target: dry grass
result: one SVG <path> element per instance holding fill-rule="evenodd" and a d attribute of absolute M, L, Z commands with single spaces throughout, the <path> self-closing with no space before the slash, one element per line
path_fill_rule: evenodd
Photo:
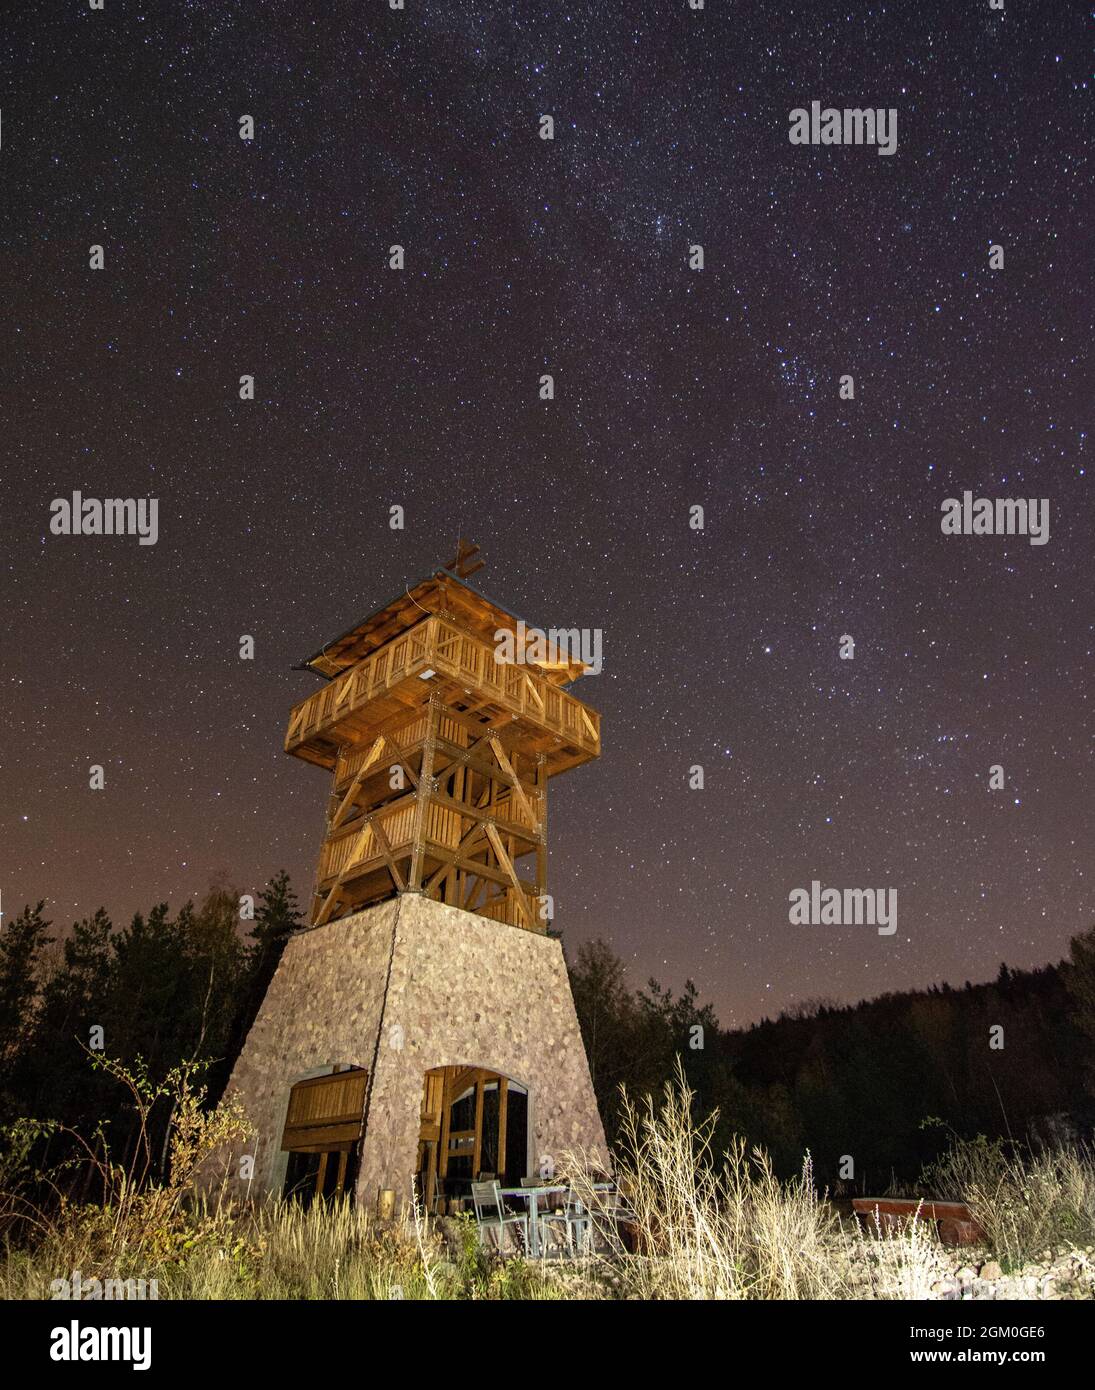
<path fill-rule="evenodd" d="M 381 1226 L 367 1211 L 344 1200 L 305 1207 L 281 1201 L 238 1207 L 201 1199 L 183 1209 L 168 1242 L 132 1239 L 123 1247 L 105 1245 L 102 1232 L 117 1230 L 117 1212 L 71 1208 L 32 1244 L 8 1243 L 0 1259 L 0 1300 L 49 1298 L 51 1281 L 80 1272 L 82 1279 L 155 1279 L 159 1299 L 232 1300 L 548 1299 L 566 1296 L 550 1270 L 518 1259 L 504 1261 L 479 1250 L 473 1221 L 456 1222 L 456 1250 L 442 1240 L 436 1228 L 408 1212 L 403 1220 Z"/>
<path fill-rule="evenodd" d="M 845 1242 L 841 1266 L 845 1272 L 845 1287 L 841 1296 L 887 1301 L 922 1300 L 931 1297 L 932 1286 L 946 1273 L 946 1261 L 931 1224 L 922 1220 L 918 1211 L 912 1219 L 900 1226 L 883 1225 L 877 1213 L 865 1229 L 857 1224 Z"/>
<path fill-rule="evenodd" d="M 1074 1246 L 1095 1243 L 1095 1155 L 1087 1148 L 1049 1149 L 1032 1154 L 1017 1146 L 979 1136 L 976 1140 L 956 1140 L 944 1158 L 926 1171 L 923 1178 L 940 1196 L 965 1201 L 986 1233 L 991 1248 L 1005 1268 L 1014 1267 L 1060 1245 Z"/>
<path fill-rule="evenodd" d="M 675 1082 L 667 1084 L 659 1105 L 650 1096 L 637 1105 L 624 1096 L 621 1151 L 618 1162 L 618 1182 L 636 1216 L 637 1252 L 621 1260 L 625 1289 L 639 1298 L 734 1299 L 823 1299 L 841 1296 L 842 1279 L 830 1256 L 840 1243 L 840 1224 L 833 1209 L 816 1195 L 808 1156 L 800 1177 L 788 1183 L 775 1178 L 768 1155 L 756 1148 L 747 1157 L 745 1141 L 737 1140 L 720 1159 L 713 1154 L 711 1140 L 718 1114 L 698 1122 L 693 1119 L 694 1096 L 680 1071 Z M 590 1166 L 572 1158 L 566 1166 L 608 1244 L 614 1244 L 602 1197 L 580 1173 Z"/>
<path fill-rule="evenodd" d="M 413 1208 L 396 1223 L 378 1223 L 369 1212 L 344 1200 L 304 1208 L 292 1201 L 240 1204 L 217 1192 L 196 1192 L 195 1178 L 227 1150 L 239 1149 L 248 1132 L 242 1113 L 231 1103 L 206 1112 L 190 1066 L 181 1068 L 156 1085 L 141 1070 L 97 1059 L 128 1090 L 138 1125 L 138 1142 L 128 1167 L 115 1163 L 101 1135 L 92 1144 L 69 1132 L 81 1161 L 99 1178 L 98 1201 L 72 1202 L 53 1175 L 34 1172 L 28 1160 L 37 1139 L 51 1130 L 24 1120 L 3 1133 L 0 1157 L 0 1299 L 49 1298 L 52 1282 L 79 1272 L 82 1280 L 154 1280 L 158 1298 L 215 1299 L 322 1299 L 549 1298 L 562 1296 L 543 1269 L 518 1260 L 502 1262 L 479 1249 L 474 1221 L 451 1222 L 447 1240 Z M 149 1179 L 154 1164 L 148 1124 L 154 1104 L 170 1105 L 171 1122 L 166 1175 L 158 1182 Z"/>
<path fill-rule="evenodd" d="M 815 1187 L 808 1157 L 797 1179 L 780 1181 L 764 1152 L 737 1139 L 722 1156 L 711 1151 L 716 1115 L 696 1121 L 693 1095 L 680 1072 L 659 1100 L 627 1101 L 616 1176 L 634 1212 L 632 1250 L 627 1251 L 581 1156 L 572 1156 L 566 1169 L 599 1228 L 598 1255 L 556 1263 L 503 1259 L 480 1248 L 473 1218 L 450 1218 L 442 1227 L 413 1208 L 395 1223 L 378 1223 L 367 1210 L 341 1200 L 305 1209 L 292 1202 L 238 1205 L 214 1196 L 193 1197 L 191 1180 L 208 1156 L 240 1134 L 241 1117 L 233 1109 L 203 1112 L 187 1072 L 176 1076 L 170 1170 L 164 1182 L 150 1182 L 141 1164 L 122 1172 L 104 1150 L 88 1148 L 103 1183 L 102 1200 L 78 1206 L 59 1196 L 46 1213 L 30 1206 L 17 1175 L 37 1131 L 24 1125 L 11 1132 L 8 1157 L 0 1152 L 0 1299 L 45 1298 L 57 1278 L 156 1279 L 158 1297 L 196 1299 L 477 1299 L 672 1298 L 699 1299 L 923 1299 L 944 1271 L 945 1257 L 927 1224 L 916 1220 L 898 1231 L 845 1225 Z M 1091 1241 L 1095 1227 L 1095 1163 L 1089 1153 L 1064 1151 L 1021 1158 L 986 1140 L 956 1145 L 926 1176 L 935 1195 L 966 1200 L 988 1232 L 996 1256 L 1014 1266 L 1047 1247 Z M 130 1086 L 139 1113 L 154 1100 L 143 1080 L 118 1070 L 119 1081 Z"/>

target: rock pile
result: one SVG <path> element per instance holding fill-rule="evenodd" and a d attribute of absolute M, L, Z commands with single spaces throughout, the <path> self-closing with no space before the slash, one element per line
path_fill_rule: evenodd
<path fill-rule="evenodd" d="M 1088 1246 L 1061 1251 L 1044 1250 L 1038 1259 L 1006 1273 L 997 1259 L 969 1260 L 969 1250 L 955 1256 L 963 1262 L 957 1263 L 931 1285 L 931 1298 L 984 1300 L 1005 1299 L 1034 1300 L 1095 1299 L 1095 1247 Z"/>

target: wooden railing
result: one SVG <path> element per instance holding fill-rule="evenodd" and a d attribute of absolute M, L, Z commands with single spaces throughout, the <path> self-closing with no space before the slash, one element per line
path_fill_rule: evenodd
<path fill-rule="evenodd" d="M 394 806 L 373 811 L 366 819 L 348 820 L 345 828 L 326 840 L 321 851 L 318 881 L 324 884 L 339 875 L 382 857 L 381 841 L 372 825 L 378 822 L 395 857 L 400 860 L 413 843 L 416 810 L 412 797 L 408 796 Z M 467 828 L 466 821 L 455 809 L 428 801 L 423 832 L 426 841 L 455 849 Z M 510 823 L 514 828 L 523 826 L 532 831 L 538 829 L 520 803 L 511 796 L 504 796 L 493 804 L 490 813 L 496 823 Z"/>
<path fill-rule="evenodd" d="M 600 750 L 600 714 L 557 687 L 529 666 L 496 662 L 495 649 L 443 619 L 431 615 L 292 708 L 285 747 L 288 752 L 337 725 L 343 718 L 399 683 L 429 668 L 489 694 L 493 703 L 548 730 L 597 756 Z"/>

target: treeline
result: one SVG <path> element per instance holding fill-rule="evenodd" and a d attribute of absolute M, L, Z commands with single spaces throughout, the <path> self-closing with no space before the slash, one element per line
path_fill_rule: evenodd
<path fill-rule="evenodd" d="M 877 1189 L 912 1178 L 946 1147 L 950 1135 L 1047 1139 L 1091 1132 L 1095 1103 L 1095 928 L 1073 939 L 1068 962 L 1028 972 L 1001 971 L 991 984 L 894 994 L 847 1007 L 821 1001 L 743 1031 L 726 1031 L 690 981 L 678 997 L 651 981 L 644 989 L 631 988 L 621 961 L 602 941 L 583 945 L 569 962 L 574 997 L 609 1141 L 619 1132 L 621 1085 L 634 1097 L 660 1092 L 680 1059 L 696 1096 L 698 1116 L 719 1110 L 716 1144 L 725 1147 L 735 1133 L 769 1150 L 782 1176 L 797 1172 L 808 1149 L 822 1185 Z M 223 884 L 172 914 L 164 903 L 119 928 L 102 910 L 61 932 L 45 919 L 42 904 L 26 908 L 0 931 L 0 1127 L 23 1117 L 54 1121 L 89 1138 L 101 1128 L 115 1160 L 126 1164 L 138 1140 L 137 1121 L 116 1081 L 89 1063 L 88 1050 L 143 1068 L 154 1082 L 186 1060 L 204 1061 L 211 1100 L 220 1095 L 290 935 L 304 924 L 286 874 L 273 878 L 241 919 L 241 895 Z M 41 1144 L 37 1162 L 51 1168 L 76 1152 L 62 1132 Z M 166 1150 L 167 1105 L 152 1117 L 153 1148 Z M 847 1155 L 854 1160 L 854 1182 L 841 1176 Z M 75 1167 L 72 1191 L 86 1180 Z"/>
<path fill-rule="evenodd" d="M 1068 962 L 1031 971 L 1011 971 L 1003 964 L 993 983 L 892 994 L 847 1007 L 821 1001 L 741 1031 L 720 1030 L 710 1006 L 701 1006 L 691 981 L 677 999 L 651 981 L 645 990 L 630 990 L 620 960 L 601 942 L 582 946 L 571 965 L 573 986 L 599 1103 L 610 1137 L 619 1124 L 621 1082 L 636 1095 L 660 1088 L 679 1055 L 701 1114 L 719 1110 L 716 1145 L 726 1146 L 734 1133 L 768 1150 L 783 1177 L 797 1172 L 808 1149 L 818 1182 L 834 1190 L 884 1191 L 894 1182 L 907 1185 L 958 1136 L 1012 1139 L 1036 1144 L 1090 1137 L 1095 1111 L 1095 928 L 1072 939 Z"/>
<path fill-rule="evenodd" d="M 137 1119 L 115 1079 L 88 1064 L 90 1050 L 143 1069 L 157 1083 L 184 1060 L 203 1060 L 210 1095 L 219 1096 L 290 935 L 303 924 L 286 874 L 274 877 L 253 903 L 253 916 L 241 921 L 241 896 L 225 886 L 214 886 L 199 904 L 185 903 L 173 917 L 165 903 L 117 928 L 103 908 L 62 934 L 43 915 L 44 904 L 26 908 L 0 931 L 0 1126 L 24 1117 L 55 1122 L 91 1140 L 100 1131 L 115 1162 L 128 1166 L 139 1138 Z M 42 1168 L 56 1167 L 79 1151 L 63 1132 L 45 1141 L 34 1157 Z M 164 1152 L 169 1112 L 166 1103 L 151 1115 L 153 1151 Z M 92 1171 L 85 1165 L 64 1185 L 80 1195 Z"/>

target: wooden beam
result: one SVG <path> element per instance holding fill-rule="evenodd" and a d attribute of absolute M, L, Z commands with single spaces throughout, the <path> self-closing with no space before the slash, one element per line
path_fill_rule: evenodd
<path fill-rule="evenodd" d="M 499 1079 L 499 1110 L 497 1144 L 497 1168 L 499 1180 L 503 1182 L 506 1169 L 508 1078 L 502 1074 Z"/>
<path fill-rule="evenodd" d="M 465 833 L 457 846 L 452 848 L 451 852 L 443 856 L 443 861 L 440 867 L 426 884 L 424 891 L 429 895 L 438 886 L 449 870 L 457 864 L 458 857 L 467 850 L 471 848 L 474 841 L 482 832 L 481 827 L 477 821 Z"/>
<path fill-rule="evenodd" d="M 432 795 L 432 783 L 435 743 L 438 721 L 438 706 L 431 697 L 428 707 L 426 737 L 424 744 L 419 785 L 416 793 L 417 799 L 412 857 L 409 879 L 409 886 L 412 891 L 421 891 L 424 854 L 424 842 L 428 804 Z"/>
<path fill-rule="evenodd" d="M 494 883 L 504 886 L 510 886 L 513 880 L 505 869 L 482 861 L 460 858 L 455 861 L 457 866 L 479 877 L 487 879 Z M 529 887 L 534 889 L 535 885 L 530 883 Z"/>
<path fill-rule="evenodd" d="M 514 769 L 499 739 L 493 737 L 490 742 L 493 751 L 503 771 L 507 774 L 508 782 L 533 827 L 538 826 L 537 818 L 523 786 Z"/>
<path fill-rule="evenodd" d="M 520 840 L 527 841 L 530 849 L 541 839 L 538 830 L 534 827 L 499 816 L 496 810 L 489 806 L 483 807 L 473 806 L 466 802 L 457 801 L 442 793 L 435 793 L 431 799 L 434 804 L 451 810 L 466 820 L 470 819 L 478 823 L 492 821 L 506 833 Z"/>
<path fill-rule="evenodd" d="M 372 765 L 377 760 L 385 742 L 385 738 L 382 733 L 375 740 L 370 751 L 361 767 L 356 774 L 330 823 L 328 833 L 338 828 L 342 822 L 348 809 L 352 804 L 357 791 Z"/>
<path fill-rule="evenodd" d="M 466 874 L 466 882 L 468 887 L 463 906 L 465 910 L 474 911 L 477 898 L 488 890 L 488 880 L 468 870 Z"/>
<path fill-rule="evenodd" d="M 478 823 L 470 827 L 460 840 L 460 844 L 444 851 L 438 850 L 441 865 L 424 889 L 425 894 L 431 894 L 449 871 L 457 866 L 462 866 L 468 861 L 460 857 L 475 848 L 475 842 L 483 832 Z"/>
<path fill-rule="evenodd" d="M 336 896 L 340 896 L 341 878 L 333 885 L 320 909 L 314 918 L 313 925 L 321 925 L 326 922 L 335 904 Z"/>
<path fill-rule="evenodd" d="M 536 713 L 544 718 L 544 701 L 537 686 L 542 683 L 542 678 L 535 680 L 531 672 L 527 670 L 523 674 L 523 687 L 536 706 Z"/>
<path fill-rule="evenodd" d="M 538 793 L 538 804 L 540 811 L 538 819 L 541 833 L 539 843 L 536 850 L 536 877 L 538 898 L 547 893 L 547 771 L 546 757 L 542 754 L 537 757 L 536 776 L 536 786 Z"/>
<path fill-rule="evenodd" d="M 493 779 L 507 786 L 518 786 L 527 796 L 528 787 L 514 772 L 505 770 L 500 764 L 496 766 L 487 761 L 474 756 L 472 750 L 464 750 L 440 736 L 437 741 L 438 748 L 451 758 L 450 766 L 445 769 L 444 775 L 450 775 L 458 765 L 478 773 L 484 779 Z M 484 742 L 492 743 L 498 740 L 493 737 Z"/>
<path fill-rule="evenodd" d="M 494 774 L 496 780 L 506 786 L 511 787 L 524 802 L 525 811 L 535 823 L 537 819 L 534 802 L 536 783 L 535 771 L 530 778 L 522 777 L 517 770 L 519 748 L 514 748 L 511 755 L 500 738 L 494 738 L 492 742 L 492 751 L 499 764 L 499 771 Z M 536 754 L 527 750 L 521 750 L 529 760 L 535 762 Z"/>
<path fill-rule="evenodd" d="M 405 891 L 406 884 L 399 870 L 393 855 L 392 847 L 379 820 L 374 820 L 372 824 L 375 835 L 382 854 L 398 891 Z"/>
<path fill-rule="evenodd" d="M 482 1160 L 482 1136 L 484 1097 L 483 1075 L 481 1074 L 476 1078 L 474 1132 L 472 1164 L 472 1178 L 477 1182 Z"/>
<path fill-rule="evenodd" d="M 526 927 L 532 928 L 526 894 L 502 842 L 497 830 L 493 824 L 487 823 L 486 832 L 499 863 L 506 874 L 517 895 L 516 902 Z"/>
<path fill-rule="evenodd" d="M 375 820 L 388 817 L 410 805 L 416 805 L 417 792 L 411 791 L 389 802 L 376 806 L 371 811 L 363 811 L 360 817 L 346 823 L 328 836 L 328 843 L 335 843 L 343 838 L 360 832 L 363 823 L 369 819 Z"/>
<path fill-rule="evenodd" d="M 486 562 L 478 558 L 480 547 L 460 537 L 457 544 L 457 553 L 454 559 L 446 563 L 445 568 L 453 573 L 460 579 L 466 579 L 483 567 Z"/>
<path fill-rule="evenodd" d="M 443 1091 L 441 1125 L 439 1144 L 439 1165 L 440 1175 L 443 1180 L 447 1176 L 449 1152 L 449 1143 L 451 1124 L 451 1098 L 450 1094 L 447 1068 L 445 1084 Z"/>

